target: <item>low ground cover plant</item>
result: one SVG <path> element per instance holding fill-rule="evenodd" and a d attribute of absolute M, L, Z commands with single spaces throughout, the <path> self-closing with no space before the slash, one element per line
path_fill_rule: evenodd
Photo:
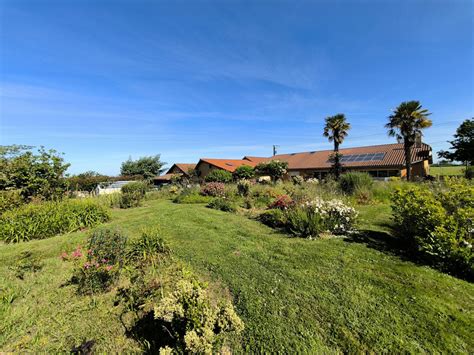
<path fill-rule="evenodd" d="M 89 239 L 88 248 L 84 251 L 79 245 L 74 251 L 69 254 L 64 251 L 61 255 L 62 261 L 73 261 L 75 265 L 72 282 L 77 285 L 77 290 L 79 294 L 91 294 L 108 291 L 113 284 L 117 281 L 124 262 L 125 254 L 125 248 L 127 241 L 127 237 L 121 232 L 117 230 L 104 229 L 95 231 Z"/>
<path fill-rule="evenodd" d="M 442 185 L 411 185 L 404 189 L 397 189 L 394 194 L 392 200 L 393 219 L 396 226 L 395 230 L 401 239 L 406 241 L 407 248 L 416 252 L 425 259 L 445 270 L 469 279 L 474 279 L 474 258 L 472 246 L 474 239 L 474 186 L 466 180 L 453 178 L 447 178 Z"/>
<path fill-rule="evenodd" d="M 200 189 L 198 188 L 193 187 L 191 188 L 186 188 L 182 190 L 181 191 L 173 200 L 173 202 L 183 204 L 208 203 L 212 200 L 212 196 L 205 196 L 200 193 Z"/>
<path fill-rule="evenodd" d="M 14 272 L 16 277 L 22 280 L 25 278 L 26 274 L 33 273 L 40 271 L 43 267 L 43 263 L 41 262 L 39 257 L 35 256 L 31 251 L 23 251 L 20 255 L 13 266 L 9 268 Z"/>
<path fill-rule="evenodd" d="M 208 203 L 207 207 L 214 209 L 219 210 L 226 212 L 234 212 L 236 211 L 236 207 L 234 202 L 228 199 L 224 198 L 216 198 L 214 199 Z"/>
<path fill-rule="evenodd" d="M 59 202 L 46 202 L 35 204 L 29 204 L 13 210 L 6 212 L 0 216 L 0 240 L 7 242 L 16 242 L 47 238 L 59 234 L 72 232 L 82 228 L 95 226 L 106 221 L 110 218 L 109 210 L 96 199 L 67 199 Z"/>

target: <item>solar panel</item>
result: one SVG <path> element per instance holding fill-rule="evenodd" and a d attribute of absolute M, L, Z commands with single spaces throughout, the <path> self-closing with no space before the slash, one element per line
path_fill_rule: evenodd
<path fill-rule="evenodd" d="M 356 162 L 375 161 L 379 161 L 384 159 L 385 153 L 367 153 L 365 154 L 360 154 L 344 155 L 342 156 L 340 161 L 343 162 Z"/>

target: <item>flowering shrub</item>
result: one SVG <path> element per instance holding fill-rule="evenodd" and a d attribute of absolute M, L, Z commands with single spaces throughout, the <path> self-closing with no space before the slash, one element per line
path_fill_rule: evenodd
<path fill-rule="evenodd" d="M 119 232 L 106 229 L 94 232 L 89 241 L 89 249 L 83 250 L 80 245 L 70 254 L 63 252 L 59 257 L 64 261 L 72 261 L 75 265 L 72 281 L 78 285 L 78 293 L 83 294 L 90 294 L 106 291 L 117 281 L 123 261 L 123 257 L 127 238 Z"/>
<path fill-rule="evenodd" d="M 175 290 L 167 296 L 161 299 L 155 306 L 153 311 L 155 319 L 165 322 L 174 339 L 176 339 L 176 347 L 179 352 L 185 351 L 191 353 L 212 353 L 214 346 L 220 335 L 231 332 L 238 333 L 242 332 L 244 325 L 242 321 L 236 313 L 232 305 L 228 303 L 218 306 L 213 306 L 204 286 L 195 280 L 183 279 L 177 282 Z M 164 349 L 170 351 L 169 346 Z"/>
<path fill-rule="evenodd" d="M 304 207 L 322 216 L 326 230 L 326 231 L 336 235 L 348 233 L 353 231 L 358 214 L 356 210 L 353 208 L 344 204 L 341 200 L 334 199 L 329 201 L 319 200 L 315 200 L 304 203 Z"/>
<path fill-rule="evenodd" d="M 220 182 L 208 182 L 210 183 L 205 183 L 201 188 L 201 194 L 205 196 L 210 196 L 215 197 L 220 196 L 220 197 L 224 196 L 225 192 L 225 184 Z"/>
<path fill-rule="evenodd" d="M 340 235 L 353 232 L 357 216 L 356 210 L 346 205 L 341 201 L 336 199 L 327 201 L 317 199 L 299 204 L 285 210 L 286 222 L 286 228 L 292 233 L 298 236 L 308 238 L 313 238 L 317 237 L 322 233 L 330 233 L 336 235 Z"/>
<path fill-rule="evenodd" d="M 404 189 L 397 189 L 392 197 L 392 204 L 393 216 L 397 231 L 400 237 L 407 241 L 407 247 L 418 252 L 427 259 L 441 268 L 470 279 L 474 279 L 474 254 L 472 248 L 474 240 L 474 186 L 466 181 L 455 179 L 446 179 L 445 184 L 439 189 L 425 185 L 411 186 Z"/>
<path fill-rule="evenodd" d="M 267 207 L 270 209 L 278 209 L 285 210 L 291 207 L 294 203 L 291 197 L 287 195 L 281 195 L 277 197 L 278 198 Z"/>

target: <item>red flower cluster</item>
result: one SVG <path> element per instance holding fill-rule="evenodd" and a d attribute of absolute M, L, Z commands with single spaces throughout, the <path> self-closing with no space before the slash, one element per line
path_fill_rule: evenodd
<path fill-rule="evenodd" d="M 281 195 L 277 197 L 275 201 L 268 206 L 269 209 L 279 209 L 284 210 L 290 208 L 294 203 L 294 202 L 290 196 L 286 195 Z"/>

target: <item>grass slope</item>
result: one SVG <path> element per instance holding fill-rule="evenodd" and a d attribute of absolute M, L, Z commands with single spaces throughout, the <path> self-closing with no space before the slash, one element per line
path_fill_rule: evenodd
<path fill-rule="evenodd" d="M 129 210 L 115 211 L 112 224 L 118 226 L 136 236 L 141 227 L 158 225 L 177 256 L 190 264 L 196 272 L 219 281 L 230 289 L 234 296 L 237 309 L 245 322 L 244 349 L 256 351 L 351 351 L 469 352 L 474 346 L 472 337 L 474 285 L 401 259 L 390 245 L 391 238 L 386 234 L 389 212 L 388 206 L 369 206 L 361 209 L 362 228 L 366 229 L 366 237 L 357 239 L 306 240 L 290 238 L 245 217 L 208 209 L 200 205 L 179 205 L 157 200 L 147 202 L 148 206 Z M 18 296 L 12 303 L 3 306 L 0 345 L 2 351 L 25 349 L 34 351 L 65 349 L 86 339 L 97 339 L 97 351 L 137 351 L 139 345 L 125 336 L 117 317 L 118 311 L 112 305 L 113 293 L 92 298 L 75 296 L 73 286 L 62 286 L 70 274 L 69 265 L 58 261 L 60 251 L 69 250 L 85 240 L 86 232 L 43 240 L 0 247 L 0 277 L 7 288 Z M 44 260 L 43 270 L 29 276 L 23 281 L 14 278 L 8 268 L 23 250 L 32 250 Z"/>
<path fill-rule="evenodd" d="M 464 176 L 465 171 L 465 167 L 463 166 L 449 166 L 433 167 L 434 166 L 430 167 L 430 175 L 435 176 Z"/>

